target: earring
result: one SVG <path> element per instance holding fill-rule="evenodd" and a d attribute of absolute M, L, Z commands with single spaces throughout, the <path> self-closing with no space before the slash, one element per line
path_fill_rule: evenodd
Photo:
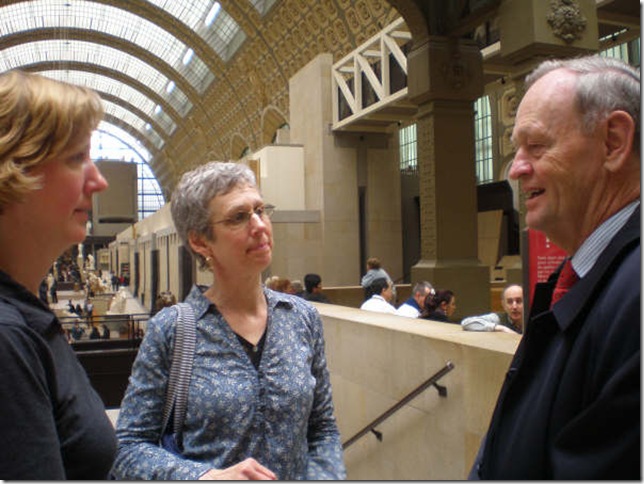
<path fill-rule="evenodd" d="M 212 262 L 212 258 L 211 256 L 207 256 L 205 259 L 208 264 L 210 264 L 211 260 Z"/>

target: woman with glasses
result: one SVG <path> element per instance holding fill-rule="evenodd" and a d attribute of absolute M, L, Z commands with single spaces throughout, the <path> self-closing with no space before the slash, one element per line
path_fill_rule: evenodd
<path fill-rule="evenodd" d="M 261 284 L 261 275 L 271 262 L 273 241 L 271 219 L 272 207 L 264 203 L 251 170 L 243 164 L 211 162 L 183 175 L 172 197 L 172 215 L 178 234 L 201 266 L 214 274 L 211 286 L 194 286 L 186 300 L 194 312 L 197 336 L 179 455 L 159 447 L 166 388 L 168 384 L 177 313 L 176 308 L 165 308 L 149 321 L 146 334 L 138 353 L 121 408 L 117 426 L 119 449 L 113 472 L 118 479 L 224 479 L 282 480 L 343 479 L 345 474 L 341 445 L 335 419 L 320 316 L 311 304 L 296 296 L 267 289 Z"/>

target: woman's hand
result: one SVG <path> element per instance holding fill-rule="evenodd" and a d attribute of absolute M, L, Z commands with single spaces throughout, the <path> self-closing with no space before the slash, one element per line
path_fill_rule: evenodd
<path fill-rule="evenodd" d="M 262 465 L 253 458 L 248 458 L 241 462 L 225 469 L 211 469 L 200 477 L 199 480 L 276 480 L 277 476 L 270 470 Z"/>

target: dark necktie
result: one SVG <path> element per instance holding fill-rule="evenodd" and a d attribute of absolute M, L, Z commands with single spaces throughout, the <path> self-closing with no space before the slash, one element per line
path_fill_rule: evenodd
<path fill-rule="evenodd" d="M 572 266 L 571 259 L 567 258 L 557 280 L 552 296 L 550 308 L 552 308 L 555 303 L 560 300 L 579 279 Z"/>

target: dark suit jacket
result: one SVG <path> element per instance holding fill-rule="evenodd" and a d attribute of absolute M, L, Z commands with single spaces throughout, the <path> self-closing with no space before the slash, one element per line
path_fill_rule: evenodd
<path fill-rule="evenodd" d="M 537 285 L 527 328 L 502 387 L 488 432 L 469 478 L 498 479 L 641 479 L 640 434 L 640 378 L 641 326 L 640 303 L 641 280 L 640 237 L 640 211 L 639 207 L 600 256 L 595 265 L 557 304 L 552 311 L 548 309 L 557 274 L 553 274 L 548 282 Z"/>

